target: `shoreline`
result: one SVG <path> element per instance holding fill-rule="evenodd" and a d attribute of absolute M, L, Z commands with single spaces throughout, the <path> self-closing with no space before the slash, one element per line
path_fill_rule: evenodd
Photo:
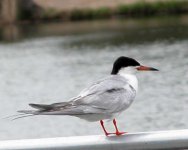
<path fill-rule="evenodd" d="M 168 1 L 154 1 L 150 2 L 146 1 L 139 1 L 134 3 L 126 4 L 118 4 L 117 6 L 113 7 L 109 7 L 105 6 L 96 8 L 84 8 L 80 9 L 76 8 L 71 10 L 63 11 L 57 10 L 53 8 L 43 9 L 41 10 L 39 15 L 35 18 L 33 18 L 33 20 L 37 19 L 41 20 L 54 21 L 52 20 L 71 21 L 89 20 L 102 19 L 120 18 L 139 17 L 150 17 L 155 16 L 172 15 L 187 14 L 188 12 L 188 1 L 179 1 L 175 0 L 171 1 L 167 0 Z"/>
<path fill-rule="evenodd" d="M 30 7 L 27 7 L 31 9 L 29 9 L 25 8 L 27 3 L 23 4 L 23 2 L 18 8 L 17 18 L 12 21 L 8 20 L 8 21 L 1 19 L 0 24 L 0 25 L 13 24 L 27 24 L 31 23 L 52 22 L 69 22 L 89 20 L 93 20 L 114 19 L 118 19 L 141 18 L 159 17 L 168 16 L 173 16 L 184 15 L 188 14 L 188 1 L 184 0 L 165 0 L 161 1 L 161 0 L 157 1 L 153 0 L 140 1 L 134 0 L 137 2 L 131 3 L 131 2 L 124 4 L 117 3 L 115 6 L 111 7 L 104 6 L 102 7 L 98 6 L 93 8 L 84 6 L 85 7 L 81 9 L 75 8 L 65 10 L 57 9 L 54 7 L 45 7 L 35 2 L 36 1 L 43 1 L 41 0 L 34 0 Z"/>
<path fill-rule="evenodd" d="M 153 37 L 147 35 L 147 40 L 151 41 L 151 40 L 157 38 L 161 39 L 164 35 L 162 34 L 160 35 L 151 31 L 154 29 L 158 30 L 162 27 L 167 29 L 167 31 L 164 31 L 165 36 L 171 39 L 171 37 L 176 37 L 177 32 L 180 37 L 184 38 L 188 34 L 186 29 L 188 24 L 188 15 L 181 15 L 179 16 L 171 16 L 140 18 L 115 19 L 90 20 L 76 21 L 77 22 L 68 21 L 64 22 L 60 21 L 42 22 L 18 24 L 12 24 L 4 26 L 0 26 L 0 36 L 1 40 L 6 41 L 17 41 L 21 40 L 25 38 L 27 39 L 33 37 L 59 36 L 76 35 L 84 34 L 84 35 L 96 33 L 96 34 L 101 33 L 101 34 L 111 32 L 118 35 L 123 32 L 127 33 L 122 36 L 130 43 L 134 37 L 135 33 L 139 39 L 138 41 L 142 41 L 142 37 L 137 34 L 141 29 L 145 30 L 147 27 L 147 30 L 152 32 Z M 180 30 L 175 33 L 173 32 L 167 32 L 174 28 L 178 26 L 185 31 Z M 117 42 L 119 41 L 113 40 Z"/>

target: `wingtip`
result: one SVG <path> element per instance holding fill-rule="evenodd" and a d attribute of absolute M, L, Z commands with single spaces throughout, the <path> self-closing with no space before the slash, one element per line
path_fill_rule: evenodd
<path fill-rule="evenodd" d="M 31 103 L 27 104 L 32 107 L 36 105 L 36 104 Z"/>
<path fill-rule="evenodd" d="M 52 108 L 52 106 L 51 105 L 41 104 L 35 104 L 31 103 L 28 105 L 36 109 L 41 110 L 47 110 Z"/>

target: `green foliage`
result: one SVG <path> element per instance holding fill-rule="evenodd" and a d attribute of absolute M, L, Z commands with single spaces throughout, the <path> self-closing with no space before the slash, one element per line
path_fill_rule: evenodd
<path fill-rule="evenodd" d="M 58 12 L 56 9 L 52 8 L 48 8 L 50 9 L 46 9 L 45 11 L 42 11 L 41 16 L 43 19 L 48 19 L 55 18 L 53 19 L 58 18 L 61 16 L 61 12 Z"/>
<path fill-rule="evenodd" d="M 42 19 L 47 19 L 66 18 L 72 20 L 88 20 L 104 18 L 109 18 L 115 16 L 142 16 L 142 17 L 156 15 L 162 15 L 167 14 L 165 15 L 172 14 L 176 14 L 188 12 L 188 1 L 178 0 L 168 0 L 170 1 L 165 1 L 151 2 L 151 3 L 143 1 L 138 1 L 137 3 L 131 4 L 123 4 L 113 9 L 107 7 L 103 7 L 95 9 L 89 9 L 91 8 L 85 9 L 76 9 L 69 12 L 68 13 L 58 12 L 54 9 L 49 9 L 44 11 L 41 16 Z"/>
<path fill-rule="evenodd" d="M 92 20 L 90 19 L 106 18 L 111 16 L 112 15 L 112 11 L 109 8 L 105 7 L 101 7 L 103 8 L 95 9 L 89 9 L 81 10 L 77 9 L 72 11 L 70 15 L 70 19 L 73 20 L 79 20 L 88 19 Z"/>
<path fill-rule="evenodd" d="M 140 2 L 129 5 L 121 5 L 117 7 L 116 12 L 117 14 L 122 15 L 139 16 L 149 16 L 153 15 L 170 14 L 175 14 L 183 12 L 188 11 L 188 1 L 177 1 L 173 0 L 171 1 L 163 1 L 148 3 L 149 2 L 140 1 Z"/>
<path fill-rule="evenodd" d="M 93 10 L 93 14 L 94 18 L 106 18 L 111 16 L 112 12 L 113 11 L 109 9 L 111 8 L 103 7 L 98 9 L 94 11 Z"/>
<path fill-rule="evenodd" d="M 93 10 L 89 9 L 82 10 L 78 9 L 76 9 L 72 11 L 70 15 L 70 19 L 73 20 L 79 20 L 88 19 L 92 19 L 93 17 Z"/>

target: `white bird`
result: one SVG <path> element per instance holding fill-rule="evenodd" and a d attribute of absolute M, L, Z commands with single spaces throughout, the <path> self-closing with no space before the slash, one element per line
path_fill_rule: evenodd
<path fill-rule="evenodd" d="M 23 110 L 17 111 L 24 114 L 37 115 L 64 115 L 75 116 L 79 118 L 84 119 L 88 121 L 99 121 L 106 136 L 111 135 L 109 134 L 121 135 L 125 133 L 118 130 L 116 122 L 115 117 L 128 108 L 132 103 L 135 98 L 138 88 L 138 82 L 135 73 L 138 71 L 158 71 L 157 69 L 140 65 L 140 63 L 133 59 L 128 57 L 121 56 L 114 62 L 112 70 L 111 75 L 94 83 L 87 88 L 82 91 L 79 95 L 71 99 L 67 102 L 54 103 L 49 105 L 39 104 L 28 104 L 37 110 Z M 112 120 L 115 127 L 115 133 L 108 133 L 104 126 L 103 120 L 107 120 L 108 119 Z M 26 116 L 21 116 L 20 118 Z"/>

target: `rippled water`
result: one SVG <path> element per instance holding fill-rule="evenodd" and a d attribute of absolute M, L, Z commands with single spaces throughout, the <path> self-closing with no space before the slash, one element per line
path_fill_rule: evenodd
<path fill-rule="evenodd" d="M 100 24 L 93 32 L 81 32 L 72 34 L 64 33 L 60 35 L 55 34 L 39 35 L 42 33 L 37 33 L 36 29 L 28 30 L 30 36 L 25 35 L 16 42 L 1 42 L 0 47 L 0 97 L 1 101 L 0 110 L 0 118 L 14 114 L 17 110 L 24 109 L 29 109 L 27 103 L 51 103 L 65 101 L 72 97 L 77 95 L 81 90 L 94 81 L 108 75 L 111 71 L 112 63 L 118 56 L 123 55 L 135 58 L 143 64 L 158 68 L 161 72 L 144 72 L 138 74 L 139 86 L 139 92 L 132 106 L 118 118 L 119 125 L 122 130 L 130 132 L 158 130 L 181 129 L 188 128 L 188 58 L 188 31 L 187 24 L 180 24 L 177 19 L 173 21 L 157 26 L 155 22 L 149 27 L 147 20 L 139 24 L 133 28 L 131 24 L 127 27 L 126 21 L 121 23 L 115 24 L 113 28 L 100 28 Z M 98 122 L 94 123 L 89 123 L 74 117 L 62 116 L 38 116 L 12 121 L 1 119 L 0 122 L 1 126 L 0 131 L 0 139 L 10 139 L 33 138 L 82 135 L 101 134 L 102 132 Z M 114 130 L 110 123 L 107 125 L 109 130 Z M 97 27 L 91 23 L 92 28 Z"/>

